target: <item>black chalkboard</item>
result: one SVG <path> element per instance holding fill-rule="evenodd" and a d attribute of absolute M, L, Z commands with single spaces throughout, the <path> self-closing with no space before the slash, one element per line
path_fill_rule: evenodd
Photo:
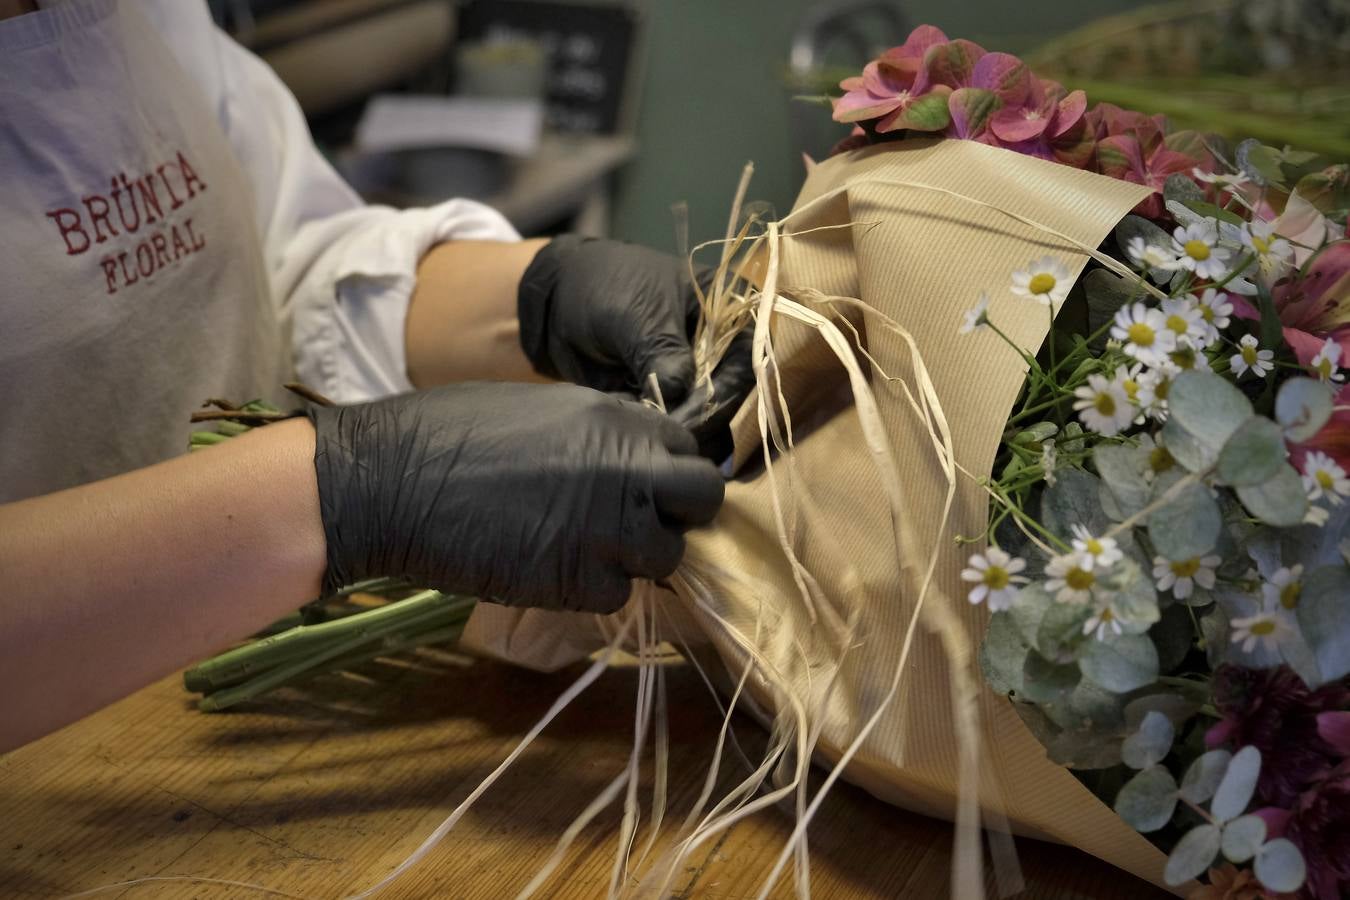
<path fill-rule="evenodd" d="M 617 131 L 637 33 L 637 16 L 631 8 L 611 3 L 585 5 L 534 0 L 469 0 L 460 10 L 459 39 L 466 41 L 499 41 L 526 38 L 540 43 L 550 60 L 547 88 L 547 126 L 557 131 L 605 135 Z"/>

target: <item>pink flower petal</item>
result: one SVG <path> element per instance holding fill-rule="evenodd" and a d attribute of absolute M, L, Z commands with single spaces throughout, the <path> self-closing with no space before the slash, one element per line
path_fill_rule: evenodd
<path fill-rule="evenodd" d="M 1291 816 L 1290 812 L 1276 807 L 1267 807 L 1255 811 L 1253 814 L 1259 817 L 1265 822 L 1267 831 L 1267 838 L 1273 840 L 1283 836 Z"/>
<path fill-rule="evenodd" d="M 1038 111 L 1019 107 L 1003 107 L 990 118 L 990 128 L 1000 140 L 1010 143 L 1028 141 L 1041 136 L 1049 124 L 1049 120 Z"/>
<path fill-rule="evenodd" d="M 888 50 L 882 54 L 882 58 L 903 59 L 921 59 L 929 48 L 935 45 L 948 42 L 947 36 L 939 29 L 930 25 L 920 25 L 913 30 L 903 45 Z"/>
<path fill-rule="evenodd" d="M 967 40 L 959 39 L 930 47 L 924 55 L 921 70 L 915 84 L 916 91 L 927 92 L 931 86 L 944 85 L 953 89 L 973 85 L 972 77 L 976 64 L 987 53 L 982 47 Z"/>
<path fill-rule="evenodd" d="M 1319 736 L 1344 756 L 1350 756 L 1350 712 L 1342 711 L 1331 711 L 1318 714 L 1316 718 Z"/>
<path fill-rule="evenodd" d="M 1052 136 L 1056 138 L 1062 137 L 1081 122 L 1085 114 L 1086 106 L 1086 95 L 1081 89 L 1071 92 L 1058 101 Z"/>
<path fill-rule="evenodd" d="M 1031 98 L 1032 78 L 1026 65 L 1018 58 L 1006 53 L 987 53 L 978 59 L 970 74 L 970 85 L 994 91 L 1006 106 L 1020 105 Z M 1038 96 L 1033 102 L 1039 101 Z"/>

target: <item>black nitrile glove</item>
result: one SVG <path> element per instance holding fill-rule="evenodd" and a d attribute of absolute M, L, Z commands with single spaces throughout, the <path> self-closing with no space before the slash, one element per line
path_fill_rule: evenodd
<path fill-rule="evenodd" d="M 315 462 L 327 549 L 325 595 L 364 578 L 405 575 L 418 585 L 513 605 L 609 613 L 624 605 L 634 577 L 661 578 L 673 572 L 684 552 L 683 530 L 712 520 L 723 499 L 723 482 L 712 464 L 696 456 L 694 437 L 671 419 L 643 406 L 574 385 L 459 384 L 348 407 L 313 407 L 307 414 L 317 431 Z"/>
<path fill-rule="evenodd" d="M 610 240 L 563 235 L 541 249 L 523 275 L 517 295 L 522 347 L 539 373 L 604 391 L 646 396 L 649 373 L 655 373 L 666 407 L 673 411 L 689 398 L 696 371 L 690 342 L 699 316 L 698 301 L 685 260 L 647 248 Z M 715 454 L 728 444 L 726 425 L 751 388 L 749 340 L 739 341 L 713 375 L 715 404 L 711 411 L 700 401 L 686 406 L 679 419 L 696 433 L 704 453 Z"/>

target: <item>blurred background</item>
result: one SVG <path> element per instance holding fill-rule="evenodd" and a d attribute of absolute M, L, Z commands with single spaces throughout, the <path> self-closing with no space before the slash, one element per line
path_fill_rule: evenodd
<path fill-rule="evenodd" d="M 964 0 L 453 0 L 210 0 L 217 22 L 269 61 L 298 96 L 322 149 L 369 200 L 415 206 L 454 196 L 470 196 L 498 206 L 526 235 L 578 229 L 678 251 L 673 203 L 687 203 L 691 241 L 719 237 L 742 165 L 751 159 L 757 168 L 750 195 L 786 212 L 805 175 L 803 154 L 821 159 L 847 129 L 830 122 L 828 109 L 793 98 L 825 93 L 882 49 L 900 43 L 915 24 L 930 23 L 992 49 L 1021 54 L 1041 74 L 1087 90 L 1090 98 L 1167 114 L 1175 124 L 1253 137 L 1350 158 L 1350 0 L 1192 0 L 1158 5 L 1118 0 Z"/>

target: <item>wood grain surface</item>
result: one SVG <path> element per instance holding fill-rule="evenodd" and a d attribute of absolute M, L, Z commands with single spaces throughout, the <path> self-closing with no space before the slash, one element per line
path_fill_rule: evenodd
<path fill-rule="evenodd" d="M 342 897 L 375 883 L 409 854 L 490 771 L 578 674 L 578 669 L 544 676 L 498 664 L 425 653 L 415 658 L 374 662 L 356 673 L 328 676 L 227 714 L 198 713 L 176 677 L 165 680 L 65 730 L 0 758 L 0 897 L 56 896 L 142 876 L 189 875 L 253 882 L 315 900 Z M 381 897 L 510 898 L 547 860 L 560 833 L 622 768 L 631 749 L 636 671 L 615 668 L 580 697 L 430 855 Z M 945 898 L 949 893 L 950 826 L 884 805 L 851 785 L 838 786 L 811 828 L 811 894 L 818 898 Z M 753 898 L 791 830 L 791 817 L 775 808 L 741 823 L 702 849 L 679 879 L 678 897 Z M 700 790 L 721 716 L 692 668 L 669 666 L 671 755 L 669 822 L 681 820 Z M 1146 900 L 1167 895 L 1074 850 L 1030 841 L 1017 842 L 1028 888 L 1019 897 Z M 584 831 L 539 897 L 603 898 L 610 878 L 619 810 L 610 808 Z M 135 898 L 256 898 L 257 891 L 213 885 L 161 882 L 102 894 Z M 738 716 L 735 731 L 749 754 L 765 737 L 755 722 Z M 727 777 L 743 778 L 741 763 L 728 755 Z M 773 896 L 793 896 L 790 877 L 777 885 Z M 645 825 L 652 780 L 648 770 L 643 787 Z"/>

